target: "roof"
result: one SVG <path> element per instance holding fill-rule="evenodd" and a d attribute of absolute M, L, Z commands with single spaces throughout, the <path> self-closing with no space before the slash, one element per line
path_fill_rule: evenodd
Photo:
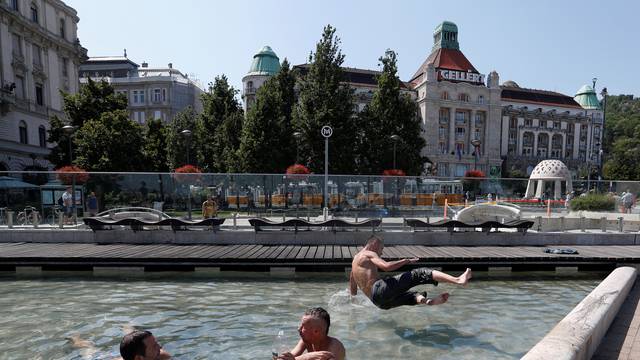
<path fill-rule="evenodd" d="M 581 107 L 572 97 L 559 93 L 550 91 L 515 87 L 511 86 L 505 86 L 505 83 L 501 87 L 502 91 L 501 94 L 501 98 L 503 101 L 526 102 L 545 105 L 559 106 L 581 108 Z"/>
<path fill-rule="evenodd" d="M 455 23 L 448 21 L 444 21 L 436 27 L 434 31 L 434 35 L 435 34 L 441 31 L 456 32 L 457 34 L 458 30 L 457 26 Z"/>
<path fill-rule="evenodd" d="M 436 69 L 443 69 L 460 71 L 465 72 L 479 73 L 462 52 L 456 49 L 442 48 L 438 48 L 432 52 L 418 69 L 411 79 L 413 81 L 425 73 L 428 64 L 432 63 Z"/>
<path fill-rule="evenodd" d="M 590 110 L 600 110 L 601 108 L 600 103 L 597 97 L 595 90 L 589 85 L 583 85 L 577 92 L 574 99 L 582 108 Z"/>
<path fill-rule="evenodd" d="M 136 67 L 140 66 L 138 64 L 123 56 L 101 56 L 97 57 L 89 57 L 89 59 L 82 64 L 103 64 L 110 63 L 108 64 L 121 63 L 127 63 Z"/>
<path fill-rule="evenodd" d="M 539 163 L 536 166 L 533 170 L 530 176 L 530 180 L 536 179 L 545 180 L 543 179 L 554 180 L 571 180 L 571 174 L 568 168 L 562 161 L 558 160 L 544 160 Z"/>
<path fill-rule="evenodd" d="M 248 75 L 274 75 L 280 71 L 280 64 L 278 56 L 275 53 L 269 46 L 264 46 L 258 53 L 253 56 L 253 61 L 249 70 Z"/>
<path fill-rule="evenodd" d="M 365 69 L 346 67 L 342 67 L 343 72 L 344 76 L 344 82 L 360 85 L 366 85 L 377 86 L 378 84 L 377 77 L 383 73 L 380 71 Z M 293 67 L 301 70 L 302 74 L 306 74 L 311 65 L 309 64 L 300 64 Z M 409 89 L 408 83 L 400 81 L 400 87 L 404 89 Z"/>

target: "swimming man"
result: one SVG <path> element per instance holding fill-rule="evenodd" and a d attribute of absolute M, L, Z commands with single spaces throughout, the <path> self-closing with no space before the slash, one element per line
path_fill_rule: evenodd
<path fill-rule="evenodd" d="M 405 259 L 388 262 L 381 258 L 384 245 L 381 239 L 374 235 L 368 241 L 364 248 L 354 256 L 352 263 L 352 269 L 350 277 L 350 294 L 355 296 L 359 287 L 375 305 L 382 309 L 388 309 L 404 305 L 416 305 L 420 304 L 431 305 L 437 305 L 445 303 L 449 299 L 449 294 L 445 292 L 436 297 L 428 298 L 426 292 L 419 293 L 408 290 L 421 284 L 432 284 L 437 286 L 438 282 L 466 285 L 472 276 L 471 269 L 467 268 L 463 274 L 457 277 L 452 276 L 439 271 L 426 268 L 418 268 L 392 277 L 380 278 L 378 274 L 378 269 L 385 271 L 394 271 L 405 265 L 417 262 L 418 258 Z"/>

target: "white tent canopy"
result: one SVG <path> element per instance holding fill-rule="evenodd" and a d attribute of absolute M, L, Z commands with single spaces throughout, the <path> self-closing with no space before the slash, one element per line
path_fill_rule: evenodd
<path fill-rule="evenodd" d="M 562 182 L 565 181 L 566 193 L 570 193 L 573 191 L 572 186 L 571 173 L 565 164 L 559 160 L 543 160 L 534 168 L 530 176 L 525 197 L 528 198 L 542 198 L 545 188 L 545 182 L 553 182 L 554 195 L 554 199 L 562 199 Z"/>

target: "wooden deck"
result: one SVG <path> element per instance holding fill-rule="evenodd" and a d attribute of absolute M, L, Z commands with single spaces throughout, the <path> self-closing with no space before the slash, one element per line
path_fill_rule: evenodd
<path fill-rule="evenodd" d="M 328 267 L 348 267 L 354 254 L 360 249 L 356 246 L 324 245 L 311 246 L 289 245 L 140 245 L 114 244 L 110 245 L 59 243 L 0 243 L 0 268 L 5 269 L 17 266 L 73 267 L 78 266 L 143 266 L 188 267 L 212 266 L 216 267 L 243 266 L 311 266 L 319 268 Z M 469 265 L 481 268 L 495 266 L 585 266 L 594 265 L 613 266 L 624 263 L 633 264 L 640 264 L 640 246 L 571 246 L 578 251 L 579 255 L 558 255 L 543 253 L 544 247 L 519 246 L 507 247 L 466 247 L 410 245 L 385 246 L 383 258 L 392 259 L 411 257 L 420 257 L 419 265 L 442 266 Z"/>

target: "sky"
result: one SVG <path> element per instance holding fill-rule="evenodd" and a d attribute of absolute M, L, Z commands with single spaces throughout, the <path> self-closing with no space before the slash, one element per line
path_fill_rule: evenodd
<path fill-rule="evenodd" d="M 388 48 L 397 51 L 400 78 L 407 82 L 430 53 L 433 42 L 433 29 L 444 20 L 452 21 L 458 25 L 460 49 L 483 75 L 495 70 L 500 74 L 500 81 L 513 80 L 523 87 L 556 91 L 573 96 L 579 88 L 597 78 L 596 91 L 606 86 L 610 94 L 627 94 L 640 95 L 640 72 L 636 67 L 640 62 L 640 23 L 636 20 L 640 10 L 640 2 L 628 0 L 589 0 L 485 1 L 351 0 L 265 0 L 261 1 L 235 0 L 220 1 L 216 0 L 63 0 L 67 4 L 76 9 L 80 18 L 78 36 L 90 56 L 122 55 L 125 48 L 130 59 L 139 64 L 145 61 L 152 67 L 166 66 L 170 61 L 177 70 L 196 76 L 204 86 L 224 73 L 236 89 L 241 89 L 242 77 L 248 72 L 254 54 L 264 45 L 270 45 L 282 61 L 285 57 L 293 64 L 304 63 L 320 38 L 325 25 L 330 24 L 337 29 L 346 66 L 377 70 L 380 58 Z"/>

